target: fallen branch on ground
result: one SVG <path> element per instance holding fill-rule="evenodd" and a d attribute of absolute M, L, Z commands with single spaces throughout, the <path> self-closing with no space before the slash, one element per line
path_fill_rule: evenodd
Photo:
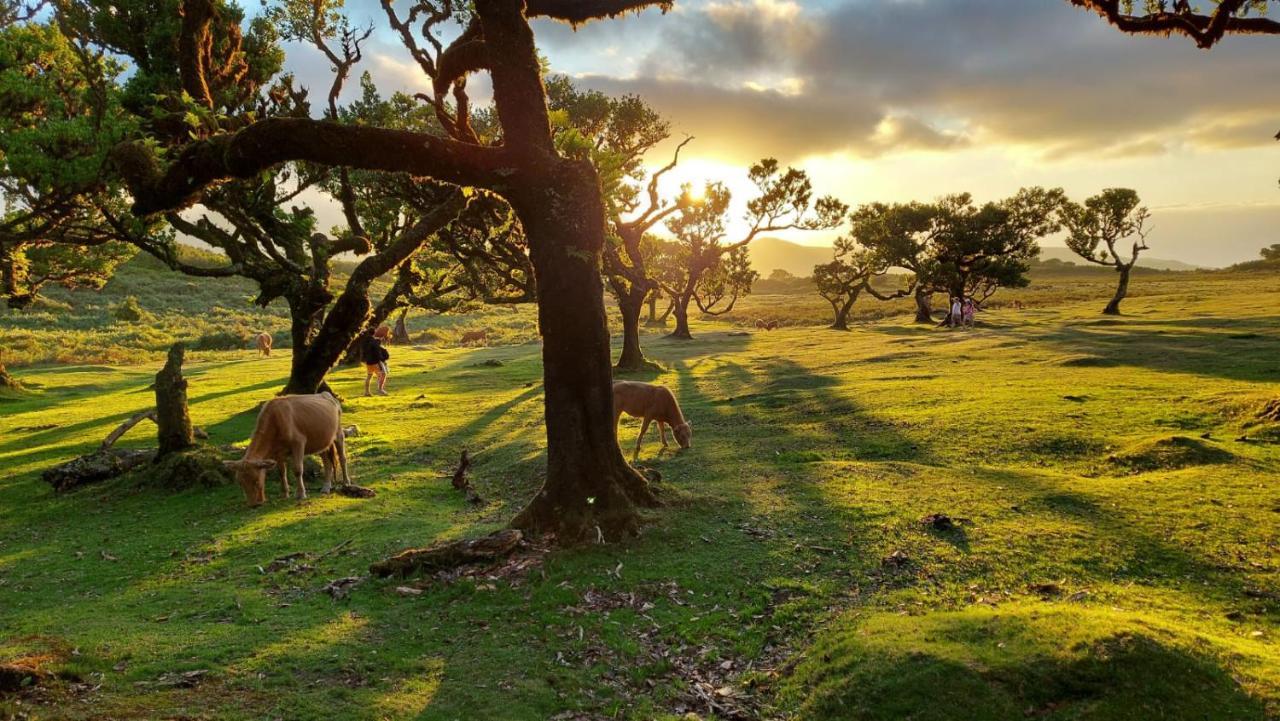
<path fill-rule="evenodd" d="M 407 576 L 420 571 L 437 571 L 477 562 L 490 561 L 510 555 L 520 544 L 523 537 L 520 531 L 512 529 L 504 529 L 484 537 L 441 544 L 423 549 L 408 549 L 383 561 L 372 563 L 369 571 L 375 575 L 385 577 L 394 575 Z"/>

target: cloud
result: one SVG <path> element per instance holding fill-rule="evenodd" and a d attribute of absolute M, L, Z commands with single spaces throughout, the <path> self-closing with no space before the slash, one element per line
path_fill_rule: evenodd
<path fill-rule="evenodd" d="M 744 87 L 728 88 L 676 79 L 631 78 L 622 79 L 599 76 L 577 77 L 579 84 L 610 94 L 637 94 L 656 109 L 674 120 L 674 132 L 695 136 L 698 154 L 745 161 L 773 155 L 787 162 L 808 155 L 845 151 L 866 157 L 892 151 L 949 149 L 965 145 L 969 141 L 961 132 L 938 130 L 922 119 L 906 114 L 886 115 L 880 107 L 864 98 Z"/>
<path fill-rule="evenodd" d="M 1208 54 L 1176 39 L 1129 37 L 1059 0 L 906 0 L 891 2 L 848 0 L 823 4 L 773 0 L 716 0 L 683 7 L 673 18 L 652 13 L 636 17 L 624 37 L 603 22 L 574 34 L 541 36 L 554 63 L 571 39 L 578 52 L 606 41 L 629 49 L 621 73 L 597 65 L 588 81 L 595 87 L 639 92 L 681 125 L 702 136 L 716 131 L 716 149 L 739 159 L 758 154 L 762 135 L 780 154 L 848 151 L 865 155 L 922 150 L 945 151 L 977 144 L 1024 146 L 1051 160 L 1090 154 L 1119 158 L 1163 153 L 1182 146 L 1195 150 L 1268 144 L 1277 127 L 1261 133 L 1266 118 L 1280 118 L 1280 90 L 1269 60 L 1272 53 L 1269 38 L 1233 38 Z"/>

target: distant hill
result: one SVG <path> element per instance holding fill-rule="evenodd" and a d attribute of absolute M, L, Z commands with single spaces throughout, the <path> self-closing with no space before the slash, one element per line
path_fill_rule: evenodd
<path fill-rule="evenodd" d="M 800 277 L 811 275 L 814 266 L 831 260 L 831 248 L 824 246 L 808 246 L 773 237 L 765 237 L 751 242 L 750 255 L 753 268 L 766 278 L 774 269 L 781 269 Z M 1180 261 L 1142 256 L 1137 265 L 1145 268 L 1180 271 L 1195 270 L 1202 267 Z M 1089 264 L 1065 247 L 1041 247 L 1040 261 L 1055 260 L 1085 266 Z"/>
<path fill-rule="evenodd" d="M 804 277 L 812 275 L 814 265 L 829 262 L 832 258 L 832 248 L 825 246 L 807 246 L 772 237 L 764 237 L 753 241 L 750 246 L 750 257 L 753 268 L 766 279 L 774 269 L 782 269 L 794 275 Z"/>
<path fill-rule="evenodd" d="M 1139 257 L 1137 266 L 1159 270 L 1185 271 L 1201 269 L 1203 267 L 1179 261 L 1144 256 Z M 1066 247 L 1042 246 L 1039 258 L 1041 261 L 1058 260 L 1079 265 L 1090 265 Z"/>

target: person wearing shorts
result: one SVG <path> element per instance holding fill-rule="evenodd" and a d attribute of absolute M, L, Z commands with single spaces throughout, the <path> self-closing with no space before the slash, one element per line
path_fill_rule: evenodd
<path fill-rule="evenodd" d="M 376 336 L 371 336 L 366 339 L 361 350 L 361 360 L 366 366 L 366 377 L 364 391 L 364 396 L 370 396 L 370 383 L 374 376 L 378 376 L 377 395 L 388 395 L 385 387 L 389 372 L 387 363 L 390 355 Z"/>

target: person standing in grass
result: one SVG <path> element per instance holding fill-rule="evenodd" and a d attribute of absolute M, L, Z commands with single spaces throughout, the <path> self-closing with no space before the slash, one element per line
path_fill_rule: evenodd
<path fill-rule="evenodd" d="M 977 305 L 973 298 L 965 298 L 962 309 L 962 317 L 963 325 L 970 328 L 974 327 L 976 313 L 977 309 Z"/>
<path fill-rule="evenodd" d="M 951 298 L 947 325 L 951 327 L 959 327 L 962 323 L 962 306 L 960 297 L 952 296 Z"/>
<path fill-rule="evenodd" d="M 364 396 L 370 396 L 370 383 L 375 374 L 378 378 L 377 395 L 387 395 L 385 387 L 388 375 L 388 368 L 389 352 L 383 347 L 382 340 L 375 334 L 366 338 L 361 350 L 361 360 L 364 364 L 366 369 L 366 377 L 364 389 Z"/>

